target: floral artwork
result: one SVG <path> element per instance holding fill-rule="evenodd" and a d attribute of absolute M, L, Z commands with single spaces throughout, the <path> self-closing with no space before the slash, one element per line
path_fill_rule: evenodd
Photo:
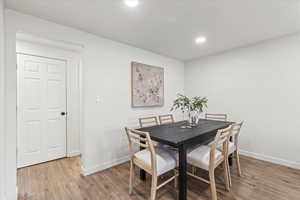
<path fill-rule="evenodd" d="M 146 107 L 159 106 L 163 106 L 164 102 L 164 69 L 160 67 L 157 67 L 139 63 L 135 62 L 132 62 L 132 107 Z"/>

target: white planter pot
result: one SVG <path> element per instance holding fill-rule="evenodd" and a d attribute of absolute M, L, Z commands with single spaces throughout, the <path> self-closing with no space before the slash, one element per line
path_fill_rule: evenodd
<path fill-rule="evenodd" d="M 196 111 L 190 111 L 189 114 L 189 118 L 188 120 L 191 126 L 197 126 L 197 125 L 199 121 L 200 113 Z"/>

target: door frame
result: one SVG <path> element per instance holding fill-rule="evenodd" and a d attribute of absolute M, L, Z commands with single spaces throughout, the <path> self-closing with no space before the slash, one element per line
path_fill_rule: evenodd
<path fill-rule="evenodd" d="M 17 140 L 16 123 L 17 125 L 16 114 L 17 75 L 16 70 L 16 42 L 17 38 L 20 39 L 20 34 L 24 34 L 28 36 L 25 40 L 53 47 L 57 47 L 69 51 L 74 52 L 80 55 L 79 75 L 80 99 L 80 120 L 76 123 L 80 124 L 81 148 L 81 174 L 86 163 L 85 156 L 85 144 L 84 121 L 84 98 L 82 97 L 84 93 L 84 87 L 83 83 L 84 79 L 83 72 L 85 61 L 85 44 L 80 43 L 80 36 L 76 38 L 60 37 L 55 37 L 55 33 L 43 32 L 39 32 L 38 30 L 45 31 L 41 29 L 37 29 L 37 31 L 31 31 L 29 24 L 15 21 L 9 15 L 5 29 L 5 33 L 6 39 L 4 45 L 5 50 L 3 83 L 4 81 L 4 99 L 3 103 L 4 113 L 4 143 L 3 141 L 4 149 L 4 174 L 3 180 L 4 184 L 4 198 L 13 200 L 17 199 L 17 185 L 16 181 L 17 179 L 16 144 Z M 29 38 L 34 35 L 34 40 Z"/>
<path fill-rule="evenodd" d="M 21 168 L 53 160 L 55 160 L 54 157 L 50 159 L 45 155 L 43 155 L 47 157 L 45 157 L 37 163 L 32 161 L 31 164 L 19 163 L 20 153 L 19 149 L 22 142 L 19 138 L 24 132 L 24 120 L 22 116 L 24 111 L 21 106 L 21 102 L 24 102 L 24 90 L 22 93 L 23 88 L 22 83 L 24 78 L 22 73 L 26 73 L 22 68 L 24 63 L 21 62 L 23 56 L 30 56 L 30 57 L 38 60 L 45 59 L 50 62 L 60 62 L 63 69 L 63 86 L 64 84 L 63 90 L 64 98 L 63 109 L 59 111 L 68 113 L 68 106 L 67 104 L 68 100 L 67 93 L 70 89 L 67 84 L 67 60 L 63 60 L 54 58 L 46 58 L 40 55 L 31 55 L 23 53 L 20 53 L 20 47 L 18 47 L 16 55 L 17 59 L 17 168 Z M 72 138 L 72 134 L 68 132 L 68 116 L 65 116 L 63 120 L 64 127 L 63 131 L 64 143 L 63 141 L 64 149 L 60 157 L 61 158 L 65 158 L 68 154 L 68 150 L 67 148 L 72 140 L 67 140 Z M 17 41 L 17 46 L 23 46 L 27 44 L 22 43 L 24 42 Z M 79 142 L 80 138 L 75 135 Z M 56 159 L 59 158 L 55 155 Z M 41 74 L 41 78 L 44 78 Z M 48 136 L 42 140 L 46 139 Z M 70 152 L 70 147 L 69 150 Z"/>
<path fill-rule="evenodd" d="M 72 50 L 66 49 L 48 41 L 41 41 L 41 39 L 35 39 L 32 37 L 29 39 L 27 35 L 21 34 L 17 34 L 16 47 L 16 58 L 18 53 L 19 54 L 34 56 L 53 59 L 65 61 L 66 63 L 66 104 L 68 114 L 66 121 L 66 157 L 71 157 L 76 156 L 81 154 L 81 127 L 79 122 L 81 118 L 81 100 L 80 73 L 81 59 L 80 52 Z M 17 126 L 17 136 L 20 130 Z M 18 85 L 16 90 L 19 91 Z M 17 71 L 17 77 L 18 75 L 18 69 Z M 17 101 L 18 104 L 18 98 Z"/>

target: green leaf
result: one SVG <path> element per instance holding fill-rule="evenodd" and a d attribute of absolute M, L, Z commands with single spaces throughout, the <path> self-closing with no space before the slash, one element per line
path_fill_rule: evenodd
<path fill-rule="evenodd" d="M 176 99 L 173 102 L 173 107 L 172 105 L 171 111 L 179 109 L 183 112 L 186 111 L 194 111 L 203 112 L 203 108 L 206 107 L 207 109 L 207 105 L 208 99 L 205 97 L 202 98 L 198 96 L 192 98 L 188 98 L 187 96 L 180 94 L 178 94 Z"/>

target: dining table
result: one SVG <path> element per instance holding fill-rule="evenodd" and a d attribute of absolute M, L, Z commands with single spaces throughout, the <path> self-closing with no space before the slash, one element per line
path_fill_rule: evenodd
<path fill-rule="evenodd" d="M 152 140 L 160 143 L 163 145 L 168 145 L 174 148 L 178 151 L 179 157 L 179 165 L 178 170 L 179 174 L 178 181 L 178 188 L 179 192 L 178 197 L 179 200 L 187 200 L 187 154 L 189 150 L 198 145 L 203 145 L 207 144 L 212 141 L 215 137 L 219 129 L 225 128 L 234 123 L 232 122 L 218 121 L 214 120 L 200 119 L 196 126 L 189 126 L 188 121 L 181 121 L 168 124 L 159 125 L 147 127 L 136 129 L 141 131 L 148 132 Z M 146 172 L 141 169 L 140 172 L 140 179 L 144 181 L 146 178 Z M 143 149 L 143 147 L 140 148 Z"/>

